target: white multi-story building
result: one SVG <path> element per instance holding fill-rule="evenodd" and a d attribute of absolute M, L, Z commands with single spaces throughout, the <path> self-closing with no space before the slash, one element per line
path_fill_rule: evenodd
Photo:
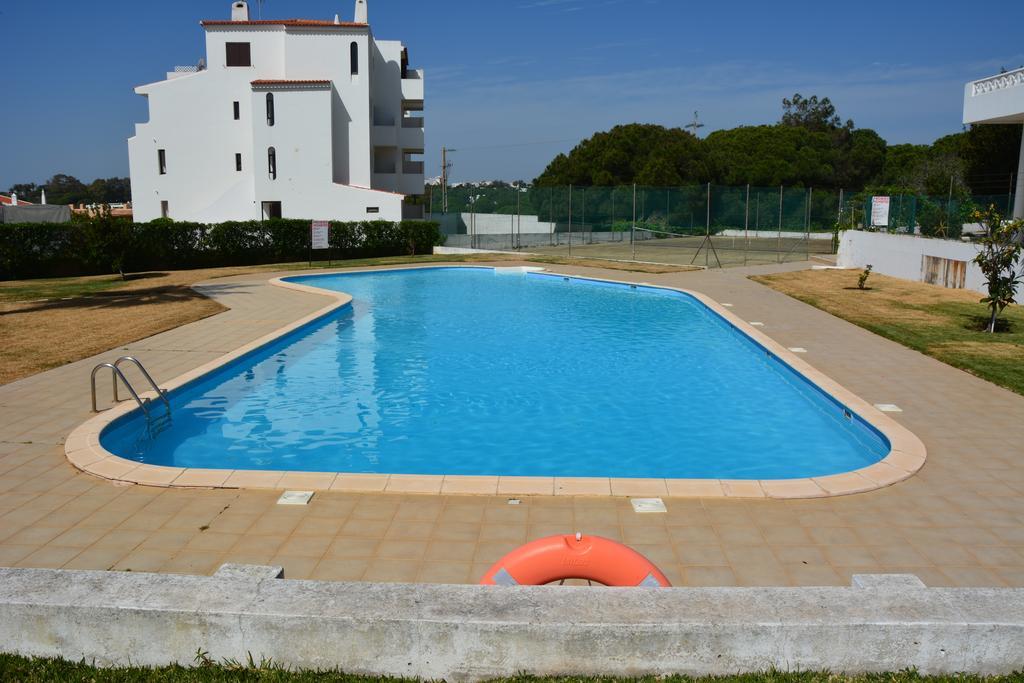
<path fill-rule="evenodd" d="M 139 124 L 128 142 L 134 216 L 138 222 L 162 217 L 205 222 L 281 217 L 342 220 L 418 218 L 417 207 L 406 205 L 405 196 L 423 194 L 424 100 L 423 72 L 408 68 L 408 52 L 401 42 L 376 40 L 368 26 L 366 0 L 357 0 L 354 22 L 307 20 L 252 20 L 245 1 L 232 2 L 230 20 L 204 20 L 207 60 L 196 67 L 178 67 L 163 80 L 134 89 L 149 100 L 149 122 Z"/>

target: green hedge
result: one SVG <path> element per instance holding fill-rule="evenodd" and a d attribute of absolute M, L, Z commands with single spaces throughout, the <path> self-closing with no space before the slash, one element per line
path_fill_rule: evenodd
<path fill-rule="evenodd" d="M 295 219 L 230 222 L 211 224 L 157 220 L 147 223 L 133 223 L 119 218 L 101 217 L 90 220 L 59 224 L 0 224 L 0 279 L 17 279 L 227 266 L 301 261 L 309 258 L 310 221 Z M 433 247 L 444 243 L 436 221 L 369 222 L 330 222 L 331 259 L 343 259 L 431 253 Z M 314 258 L 327 259 L 328 252 L 318 252 Z"/>

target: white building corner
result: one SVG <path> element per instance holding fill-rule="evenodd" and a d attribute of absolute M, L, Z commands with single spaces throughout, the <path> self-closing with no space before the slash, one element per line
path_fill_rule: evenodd
<path fill-rule="evenodd" d="M 165 80 L 137 87 L 134 91 L 148 99 L 150 120 L 136 125 L 135 135 L 128 140 L 130 169 L 135 220 L 143 222 L 163 217 L 208 223 L 278 217 L 348 221 L 417 219 L 422 215 L 404 199 L 423 193 L 424 74 L 408 67 L 408 51 L 401 42 L 375 39 L 368 23 L 366 0 L 356 0 L 355 21 L 325 20 L 252 20 L 244 0 L 231 3 L 231 20 L 203 20 L 207 57 L 196 66 L 175 68 Z"/>

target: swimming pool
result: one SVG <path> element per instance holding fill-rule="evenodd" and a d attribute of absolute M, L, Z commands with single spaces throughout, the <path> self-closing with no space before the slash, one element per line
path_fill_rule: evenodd
<path fill-rule="evenodd" d="M 781 479 L 824 476 L 864 468 L 884 458 L 890 444 L 880 432 L 692 296 L 672 290 L 488 268 L 429 268 L 295 277 L 288 280 L 353 295 L 352 303 L 171 392 L 173 426 L 151 438 L 139 410 L 117 419 L 101 433 L 100 442 L 111 453 L 136 462 L 186 468 L 371 473 L 642 478 Z"/>

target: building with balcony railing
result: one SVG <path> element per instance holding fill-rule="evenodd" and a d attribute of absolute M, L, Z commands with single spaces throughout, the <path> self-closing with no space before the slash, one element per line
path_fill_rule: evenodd
<path fill-rule="evenodd" d="M 1015 124 L 1024 125 L 1024 67 L 970 82 L 965 85 L 963 123 L 968 124 Z M 1021 148 L 1016 178 L 1013 211 L 1013 218 L 1024 218 L 1024 136 L 1022 136 Z"/>
<path fill-rule="evenodd" d="M 281 217 L 345 220 L 368 218 L 394 220 L 416 215 L 406 196 L 423 194 L 423 71 L 409 69 L 407 48 L 400 42 L 375 39 L 368 24 L 366 0 L 356 0 L 354 20 L 251 20 L 246 1 L 237 0 L 231 4 L 231 20 L 203 20 L 207 57 L 194 66 L 175 67 L 164 80 L 135 88 L 149 103 L 149 121 L 136 125 L 135 135 L 128 140 L 135 218 L 142 221 L 163 217 L 206 222 Z"/>

